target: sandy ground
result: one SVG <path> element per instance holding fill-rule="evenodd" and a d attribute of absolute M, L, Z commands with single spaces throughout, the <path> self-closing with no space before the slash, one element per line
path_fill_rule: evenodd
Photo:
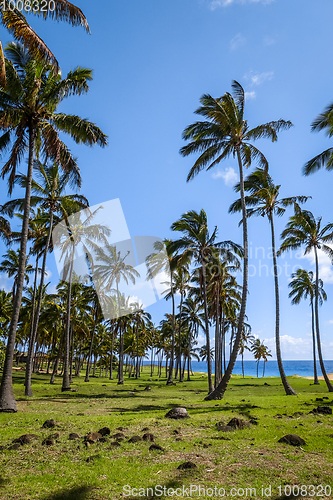
<path fill-rule="evenodd" d="M 329 373 L 331 374 L 327 374 L 327 375 L 329 379 L 329 380 L 333 380 L 333 373 Z M 319 376 L 318 379 L 319 380 L 324 380 L 324 377 L 323 376 Z M 309 380 L 313 380 L 314 377 L 304 377 Z"/>

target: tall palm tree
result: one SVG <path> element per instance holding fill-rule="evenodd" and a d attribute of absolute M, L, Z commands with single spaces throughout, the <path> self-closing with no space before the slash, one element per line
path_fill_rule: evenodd
<path fill-rule="evenodd" d="M 289 298 L 292 298 L 292 304 L 299 304 L 302 299 L 310 299 L 311 312 L 312 322 L 311 320 L 312 328 L 313 351 L 314 369 L 314 384 L 319 385 L 316 362 L 316 350 L 315 327 L 314 301 L 316 285 L 314 278 L 313 272 L 298 268 L 291 276 L 292 279 L 289 284 L 290 289 Z M 327 296 L 323 286 L 323 282 L 320 278 L 318 282 L 319 304 L 322 305 L 323 301 L 327 301 Z"/>
<path fill-rule="evenodd" d="M 169 363 L 169 368 L 167 381 L 167 385 L 173 385 L 173 373 L 174 361 L 176 328 L 175 319 L 175 283 L 174 274 L 178 265 L 178 259 L 179 257 L 172 247 L 173 242 L 169 239 L 164 239 L 164 241 L 156 241 L 154 244 L 154 248 L 155 252 L 147 256 L 146 260 L 147 270 L 147 279 L 151 279 L 157 277 L 160 273 L 164 273 L 167 277 L 168 281 L 167 283 L 163 282 L 163 285 L 170 285 L 169 290 L 165 290 L 167 299 L 171 297 L 172 303 L 172 330 L 171 347 Z M 183 264 L 185 267 L 188 263 L 184 261 Z"/>
<path fill-rule="evenodd" d="M 106 238 L 110 233 L 110 229 L 100 224 L 94 224 L 94 218 L 99 209 L 98 207 L 94 212 L 87 208 L 73 214 L 69 217 L 64 219 L 57 225 L 56 232 L 55 244 L 61 248 L 61 259 L 64 259 L 63 275 L 62 278 L 68 280 L 67 295 L 67 308 L 65 332 L 65 356 L 62 391 L 66 391 L 70 390 L 69 366 L 71 313 L 72 283 L 75 272 L 74 267 L 75 253 L 79 251 L 85 257 L 92 267 L 94 260 L 92 250 L 99 249 L 98 244 L 106 245 Z"/>
<path fill-rule="evenodd" d="M 281 236 L 283 240 L 278 254 L 291 249 L 297 249 L 304 245 L 305 249 L 304 254 L 308 254 L 313 251 L 315 258 L 315 310 L 317 346 L 321 369 L 323 375 L 328 388 L 329 392 L 333 392 L 333 387 L 327 375 L 323 360 L 321 347 L 319 321 L 319 302 L 320 298 L 319 289 L 319 274 L 318 251 L 320 249 L 333 261 L 333 251 L 328 244 L 333 242 L 333 224 L 330 223 L 323 227 L 321 224 L 322 218 L 315 219 L 314 215 L 310 211 L 297 210 L 294 216 L 291 217 L 286 227 Z"/>
<path fill-rule="evenodd" d="M 59 65 L 54 55 L 44 42 L 32 28 L 21 11 L 17 7 L 17 3 L 6 0 L 1 1 L 0 19 L 1 23 L 12 33 L 15 39 L 21 41 L 34 56 L 51 62 L 57 72 L 59 69 Z M 48 5 L 45 9 L 45 3 L 40 0 L 36 0 L 30 3 L 31 8 L 29 12 L 45 18 L 49 17 L 58 21 L 62 20 L 68 22 L 74 26 L 83 26 L 87 32 L 90 32 L 87 21 L 81 10 L 73 4 L 66 0 L 53 0 L 54 10 Z M 0 40 L 0 84 L 6 86 L 5 60 L 2 45 Z"/>
<path fill-rule="evenodd" d="M 204 117 L 206 121 L 199 121 L 187 127 L 183 133 L 183 139 L 191 141 L 179 151 L 184 157 L 194 153 L 201 153 L 188 174 L 187 181 L 191 180 L 203 169 L 209 170 L 230 156 L 237 157 L 239 170 L 243 225 L 243 243 L 244 255 L 242 299 L 235 342 L 228 366 L 223 378 L 212 394 L 205 399 L 221 399 L 227 387 L 236 360 L 244 322 L 248 289 L 248 251 L 247 218 L 244 190 L 243 167 L 250 167 L 253 160 L 257 162 L 261 167 L 268 169 L 268 164 L 266 158 L 251 142 L 257 139 L 268 138 L 276 142 L 278 131 L 292 127 L 291 121 L 280 120 L 271 122 L 249 129 L 248 123 L 244 116 L 245 93 L 241 85 L 234 80 L 232 84 L 233 95 L 227 92 L 222 97 L 214 98 L 208 94 L 202 96 L 200 100 L 201 105 L 195 113 Z"/>
<path fill-rule="evenodd" d="M 280 310 L 279 289 L 274 224 L 274 215 L 281 216 L 284 214 L 287 207 L 307 201 L 308 197 L 304 196 L 297 196 L 285 198 L 279 198 L 280 185 L 275 185 L 272 178 L 266 170 L 262 169 L 257 169 L 248 175 L 244 182 L 244 190 L 250 194 L 244 198 L 247 209 L 247 217 L 256 216 L 267 216 L 271 229 L 272 254 L 274 274 L 275 294 L 275 329 L 276 351 L 277 358 L 280 375 L 285 391 L 287 395 L 296 395 L 295 391 L 290 385 L 285 374 L 282 361 L 280 341 Z M 234 213 L 242 210 L 240 199 L 234 202 L 229 208 L 229 212 Z M 239 182 L 234 188 L 237 193 L 241 190 Z"/>
<path fill-rule="evenodd" d="M 253 343 L 251 347 L 251 350 L 257 363 L 257 377 L 259 377 L 259 371 L 258 373 L 260 360 L 263 358 L 264 362 L 263 373 L 263 378 L 264 376 L 265 368 L 265 364 L 267 361 L 267 357 L 271 357 L 270 351 L 268 349 L 260 340 L 261 339 L 256 339 Z"/>
<path fill-rule="evenodd" d="M 316 156 L 310 160 L 304 165 L 303 170 L 303 174 L 307 176 L 315 172 L 324 167 L 330 172 L 333 168 L 333 148 L 331 147 Z M 330 104 L 324 111 L 323 113 L 319 114 L 313 122 L 310 129 L 314 132 L 318 132 L 324 130 L 326 131 L 326 135 L 331 139 L 333 135 L 333 104 Z"/>
<path fill-rule="evenodd" d="M 208 352 L 210 352 L 209 319 L 208 314 L 207 291 L 207 265 L 212 255 L 216 256 L 223 253 L 232 263 L 236 259 L 235 254 L 242 257 L 242 249 L 236 244 L 230 241 L 216 243 L 217 231 L 217 226 L 210 235 L 208 228 L 207 216 L 203 208 L 199 213 L 195 211 L 190 211 L 182 215 L 182 217 L 171 225 L 171 230 L 181 232 L 182 236 L 179 239 L 172 242 L 171 247 L 174 252 L 183 252 L 179 260 L 180 263 L 194 260 L 199 270 L 200 290 L 204 306 L 206 344 Z M 210 356 L 208 355 L 207 359 L 209 394 L 213 391 L 212 372 Z"/>
<path fill-rule="evenodd" d="M 10 328 L 3 374 L 0 391 L 0 411 L 17 411 L 12 384 L 12 363 L 17 325 L 22 294 L 29 222 L 31 190 L 34 156 L 42 153 L 45 157 L 58 162 L 63 170 L 79 183 L 80 175 L 76 161 L 59 137 L 58 132 L 64 132 L 70 135 L 76 142 L 91 145 L 97 144 L 104 146 L 108 143 L 105 134 L 94 124 L 77 116 L 56 112 L 58 106 L 64 98 L 70 95 L 79 95 L 88 91 L 88 81 L 92 79 L 91 70 L 80 68 L 73 70 L 63 79 L 44 63 L 37 62 L 18 44 L 12 43 L 7 48 L 7 55 L 10 60 L 6 60 L 7 87 L 0 91 L 0 129 L 4 132 L 0 139 L 0 151 L 4 151 L 14 138 L 14 142 L 9 157 L 2 170 L 3 177 L 9 174 L 9 192 L 11 193 L 15 178 L 17 166 L 23 158 L 26 150 L 28 151 L 28 164 L 27 179 L 20 251 L 20 265 L 12 320 Z"/>
<path fill-rule="evenodd" d="M 120 282 L 123 281 L 127 284 L 130 282 L 135 285 L 135 278 L 140 276 L 139 272 L 129 264 L 128 265 L 125 261 L 129 254 L 129 251 L 124 255 L 122 255 L 121 251 L 117 251 L 116 246 L 107 243 L 101 248 L 96 248 L 95 271 L 105 289 L 109 291 L 116 291 L 116 297 L 118 308 L 118 313 L 117 315 L 119 319 L 130 312 L 128 309 L 122 308 L 121 294 L 119 288 Z M 123 376 L 123 341 L 122 328 L 120 325 L 119 332 L 120 337 L 119 362 L 119 377 L 118 384 L 122 385 L 124 383 Z"/>

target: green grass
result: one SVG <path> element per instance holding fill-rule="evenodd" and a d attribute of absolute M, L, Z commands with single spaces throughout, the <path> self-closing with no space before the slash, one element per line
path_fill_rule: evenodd
<path fill-rule="evenodd" d="M 203 488 L 224 488 L 228 494 L 231 488 L 256 488 L 257 495 L 238 494 L 232 498 L 268 498 L 261 495 L 261 488 L 272 487 L 271 499 L 290 498 L 279 493 L 278 487 L 286 485 L 331 485 L 333 490 L 332 474 L 333 416 L 308 414 L 315 406 L 326 404 L 333 405 L 333 397 L 327 391 L 323 381 L 320 386 L 312 386 L 311 381 L 290 376 L 292 385 L 298 393 L 297 397 L 285 396 L 279 378 L 254 379 L 234 376 L 223 401 L 203 401 L 207 391 L 207 378 L 197 373 L 191 382 L 169 386 L 165 385 L 166 380 L 148 382 L 149 374 L 145 372 L 138 381 L 126 378 L 124 386 L 117 386 L 116 382 L 101 378 L 93 378 L 86 384 L 81 376 L 74 380 L 73 387 L 77 392 L 61 393 L 60 377 L 52 387 L 46 375 L 33 375 L 34 398 L 24 398 L 23 379 L 24 372 L 15 372 L 15 392 L 18 403 L 18 414 L 0 414 L 0 445 L 7 447 L 1 451 L 0 498 L 6 500 L 93 500 L 128 498 L 143 498 L 123 495 L 123 487 L 148 488 L 158 485 L 174 488 L 198 484 Z M 97 431 L 104 426 L 109 426 L 113 434 L 119 426 L 127 428 L 126 437 L 119 448 L 110 448 L 111 438 L 105 443 L 96 443 L 86 448 L 83 438 L 89 431 Z M 217 432 L 215 424 L 219 422 L 225 423 L 236 416 L 246 420 L 252 417 L 258 417 L 258 425 L 230 433 Z M 142 434 L 145 426 L 156 437 L 155 442 L 164 448 L 165 452 L 149 451 L 150 443 L 144 442 L 133 444 L 127 442 L 127 438 Z M 38 439 L 16 451 L 6 449 L 12 440 L 25 433 L 38 435 Z M 185 406 L 192 418 L 182 421 L 175 421 L 164 418 L 167 411 L 174 406 Z M 286 434 L 298 434 L 307 442 L 301 449 L 278 443 L 278 439 Z M 61 436 L 52 447 L 42 446 L 42 439 L 57 431 Z M 189 472 L 177 470 L 180 464 L 190 459 L 199 468 Z M 42 428 L 43 421 L 52 418 L 57 421 L 58 427 L 53 430 Z M 82 439 L 74 441 L 67 440 L 70 432 L 77 432 Z M 95 455 L 100 456 L 87 464 L 86 459 Z M 315 400 L 319 398 L 328 397 L 322 403 Z M 144 391 L 146 385 L 151 385 L 151 391 Z M 296 412 L 302 412 L 303 416 L 292 416 Z M 299 498 L 315 498 L 306 494 Z M 167 494 L 157 498 L 171 498 Z"/>

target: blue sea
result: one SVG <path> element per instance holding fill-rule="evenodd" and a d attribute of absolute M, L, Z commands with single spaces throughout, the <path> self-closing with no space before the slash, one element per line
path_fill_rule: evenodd
<path fill-rule="evenodd" d="M 290 360 L 288 361 L 283 361 L 284 370 L 287 376 L 296 375 L 303 377 L 313 377 L 314 368 L 312 360 Z M 279 371 L 277 361 L 273 360 L 266 361 L 265 372 L 265 377 L 279 377 Z M 257 377 L 257 363 L 253 359 L 248 361 L 244 361 L 244 371 L 246 376 L 250 376 Z M 192 361 L 192 368 L 193 372 L 203 372 L 207 373 L 207 366 L 206 362 L 200 361 Z M 242 369 L 241 360 L 236 361 L 233 373 L 236 374 L 242 375 Z M 333 373 L 333 361 L 324 361 L 326 372 L 329 373 Z M 262 377 L 263 373 L 263 360 L 259 364 L 259 377 Z M 319 363 L 317 363 L 317 368 L 318 376 L 322 375 Z M 145 360 L 144 364 L 149 364 L 149 362 Z M 214 368 L 214 362 L 213 364 L 213 370 Z"/>

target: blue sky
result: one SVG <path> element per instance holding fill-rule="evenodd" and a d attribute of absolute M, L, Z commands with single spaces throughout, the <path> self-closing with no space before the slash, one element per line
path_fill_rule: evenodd
<path fill-rule="evenodd" d="M 311 122 L 332 100 L 332 71 L 330 63 L 331 22 L 333 8 L 331 0 L 192 0 L 139 0 L 90 2 L 86 0 L 76 0 L 89 21 L 91 35 L 63 23 L 44 22 L 29 16 L 31 23 L 56 55 L 64 74 L 78 65 L 94 69 L 94 79 L 86 96 L 66 99 L 61 109 L 69 113 L 76 113 L 97 123 L 109 137 L 109 146 L 104 149 L 78 146 L 67 139 L 67 143 L 78 158 L 83 179 L 82 192 L 93 205 L 116 198 L 120 200 L 131 235 L 171 237 L 170 225 L 186 211 L 205 209 L 211 229 L 218 225 L 220 240 L 242 241 L 238 215 L 228 215 L 228 207 L 235 198 L 232 187 L 237 178 L 237 165 L 233 159 L 227 160 L 214 170 L 203 172 L 189 184 L 185 178 L 196 157 L 181 158 L 179 150 L 183 143 L 181 136 L 183 129 L 196 119 L 194 112 L 203 93 L 220 96 L 231 89 L 231 82 L 234 78 L 242 84 L 246 92 L 246 113 L 250 126 L 281 118 L 291 120 L 295 125 L 292 130 L 280 133 L 279 142 L 258 141 L 257 145 L 269 160 L 271 177 L 281 186 L 281 196 L 312 195 L 306 207 L 325 222 L 332 222 L 331 197 L 332 174 L 322 171 L 308 178 L 302 176 L 301 169 L 305 162 L 332 144 L 323 133 L 315 134 L 310 131 Z M 258 275 L 260 266 L 269 265 L 270 235 L 268 222 L 260 218 L 249 222 L 249 240 L 253 255 L 250 263 L 257 274 L 250 278 L 247 315 L 254 332 L 274 351 L 274 292 L 272 275 Z M 281 276 L 281 330 L 284 359 L 311 359 L 310 309 L 307 304 L 292 307 L 288 298 L 288 277 L 293 265 L 313 269 L 312 259 L 286 256 L 280 263 L 290 266 Z M 321 326 L 324 357 L 333 360 L 333 317 L 330 306 L 333 292 L 333 274 L 331 264 L 322 258 L 321 270 L 329 300 L 321 309 Z M 157 323 L 170 308 L 171 304 L 160 301 L 148 309 Z M 1 204 L 7 200 L 6 182 L 0 184 Z M 275 223 L 278 236 L 288 219 L 288 215 Z M 3 44 L 11 40 L 10 35 L 1 27 L 1 37 Z M 48 266 L 55 281 L 57 268 L 50 260 Z M 0 277 L 0 285 L 7 287 L 11 285 L 4 277 Z M 18 189 L 13 196 L 23 196 Z"/>

